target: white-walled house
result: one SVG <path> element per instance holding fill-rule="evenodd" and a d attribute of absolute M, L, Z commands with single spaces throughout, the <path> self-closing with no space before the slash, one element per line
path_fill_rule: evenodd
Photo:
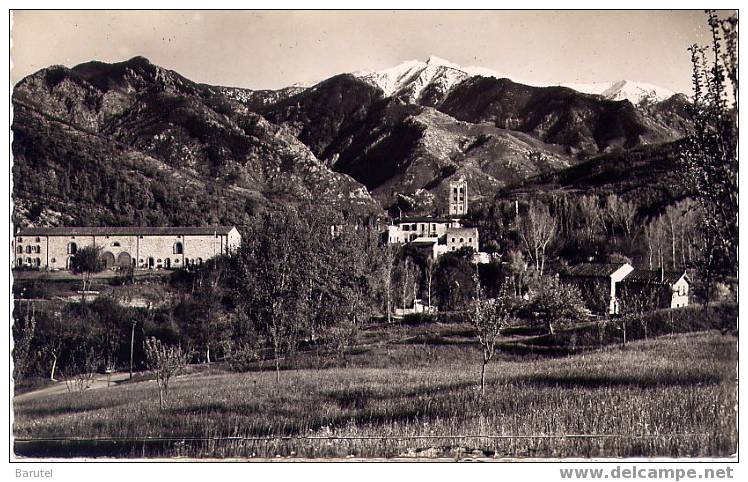
<path fill-rule="evenodd" d="M 12 243 L 15 267 L 29 267 L 43 270 L 70 269 L 72 257 L 82 248 L 91 245 L 100 247 L 106 268 L 131 266 L 137 269 L 178 268 L 199 264 L 215 256 L 231 252 L 238 248 L 241 242 L 241 235 L 235 227 L 214 226 L 210 227 L 43 227 L 22 228 L 16 234 Z"/>
<path fill-rule="evenodd" d="M 690 280 L 684 272 L 678 272 L 659 270 L 646 270 L 636 269 L 628 263 L 584 263 L 569 267 L 562 275 L 564 282 L 573 283 L 578 287 L 588 305 L 600 306 L 604 298 L 608 314 L 619 314 L 635 303 L 643 303 L 650 309 L 684 307 L 689 305 Z"/>

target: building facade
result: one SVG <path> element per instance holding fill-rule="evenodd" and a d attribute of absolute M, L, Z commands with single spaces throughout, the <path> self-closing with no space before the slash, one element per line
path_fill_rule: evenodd
<path fill-rule="evenodd" d="M 14 266 L 18 268 L 34 268 L 42 270 L 70 270 L 73 256 L 81 249 L 87 246 L 100 247 L 103 260 L 107 268 L 130 267 L 137 269 L 173 269 L 202 264 L 206 260 L 218 255 L 227 254 L 237 249 L 241 241 L 241 236 L 235 227 L 218 226 L 214 227 L 74 227 L 24 228 L 18 231 L 13 239 Z"/>
<path fill-rule="evenodd" d="M 465 247 L 470 247 L 477 253 L 479 248 L 478 229 L 462 227 L 459 221 L 455 220 L 438 218 L 422 217 L 418 218 L 404 218 L 394 221 L 392 225 L 388 227 L 387 237 L 390 244 L 401 244 L 410 243 L 427 248 L 431 251 L 431 256 L 435 259 L 448 252 L 453 252 Z"/>

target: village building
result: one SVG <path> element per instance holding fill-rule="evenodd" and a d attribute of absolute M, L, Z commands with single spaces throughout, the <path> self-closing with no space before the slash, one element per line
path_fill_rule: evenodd
<path fill-rule="evenodd" d="M 412 218 L 402 218 L 393 222 L 388 228 L 387 236 L 389 244 L 403 244 L 408 243 L 428 249 L 434 259 L 448 252 L 453 252 L 468 246 L 478 253 L 479 241 L 477 228 L 470 228 L 462 227 L 459 221 L 448 219 L 425 217 L 414 217 Z"/>
<path fill-rule="evenodd" d="M 563 281 L 574 285 L 578 287 L 587 306 L 596 311 L 607 310 L 608 314 L 620 314 L 620 304 L 617 294 L 617 285 L 635 269 L 628 263 L 583 263 L 571 267 L 562 276 Z"/>
<path fill-rule="evenodd" d="M 578 287 L 587 306 L 596 312 L 617 315 L 633 308 L 635 303 L 639 303 L 648 309 L 688 307 L 690 280 L 685 273 L 636 269 L 628 263 L 582 263 L 568 268 L 561 276 L 562 280 Z"/>
<path fill-rule="evenodd" d="M 657 270 L 636 270 L 622 280 L 621 285 L 622 296 L 645 304 L 653 308 L 676 308 L 688 306 L 691 281 L 687 274 L 683 271 L 667 271 L 663 269 Z"/>
<path fill-rule="evenodd" d="M 130 267 L 137 269 L 173 269 L 202 264 L 207 259 L 236 250 L 241 242 L 241 236 L 235 227 L 216 226 L 208 227 L 33 227 L 20 229 L 13 239 L 14 266 L 20 268 L 34 268 L 42 270 L 70 270 L 73 256 L 81 249 L 87 246 L 100 247 L 105 268 Z"/>
<path fill-rule="evenodd" d="M 407 217 L 394 220 L 387 230 L 387 243 L 392 244 L 410 244 L 428 250 L 433 260 L 446 253 L 458 251 L 463 248 L 471 248 L 475 254 L 473 261 L 477 263 L 484 263 L 490 260 L 488 254 L 479 252 L 479 233 L 477 228 L 471 227 L 464 227 L 462 223 L 457 217 L 466 214 L 468 210 L 467 189 L 467 182 L 462 178 L 450 182 L 449 199 L 449 217 L 433 217 L 429 216 L 413 217 Z"/>

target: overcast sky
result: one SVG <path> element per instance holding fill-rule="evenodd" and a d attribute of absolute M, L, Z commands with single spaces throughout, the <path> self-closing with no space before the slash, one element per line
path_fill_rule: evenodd
<path fill-rule="evenodd" d="M 608 81 L 626 79 L 656 84 L 679 92 L 690 92 L 690 67 L 687 47 L 693 43 L 708 44 L 704 11 L 388 11 L 251 11 L 237 12 L 215 11 L 15 11 L 13 16 L 11 77 L 14 83 L 29 74 L 53 64 L 73 65 L 92 60 L 116 62 L 140 55 L 161 66 L 172 69 L 193 80 L 212 84 L 253 88 L 277 88 L 296 83 L 309 84 L 342 72 L 387 68 L 409 59 L 424 59 L 432 54 L 464 66 L 482 66 L 516 79 L 542 84 Z"/>

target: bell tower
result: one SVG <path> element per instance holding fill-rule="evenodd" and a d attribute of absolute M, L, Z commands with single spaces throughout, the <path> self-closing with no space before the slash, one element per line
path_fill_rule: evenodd
<path fill-rule="evenodd" d="M 468 210 L 467 185 L 467 181 L 462 177 L 458 180 L 454 181 L 450 181 L 449 194 L 449 216 L 461 216 L 467 214 Z"/>

